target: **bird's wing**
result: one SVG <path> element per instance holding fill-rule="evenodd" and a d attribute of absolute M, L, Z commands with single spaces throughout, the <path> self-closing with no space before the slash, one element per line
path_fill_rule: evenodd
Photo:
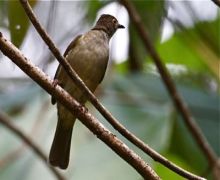
<path fill-rule="evenodd" d="M 69 51 L 74 49 L 76 45 L 78 40 L 82 37 L 82 35 L 78 35 L 69 45 L 64 53 L 64 55 L 65 59 L 67 55 L 68 55 Z M 61 71 L 62 67 L 60 64 L 59 65 L 55 74 L 54 79 L 54 80 L 58 80 L 58 84 L 62 87 L 62 85 L 63 84 L 59 83 L 59 75 Z M 53 96 L 51 100 L 52 104 L 55 104 L 56 102 L 56 100 Z"/>
<path fill-rule="evenodd" d="M 66 57 L 70 50 L 74 49 L 75 45 L 76 47 L 77 42 L 82 36 L 83 35 L 78 35 L 69 45 L 64 53 L 64 57 Z"/>
<path fill-rule="evenodd" d="M 78 36 L 71 42 L 67 48 L 64 53 L 64 55 L 65 59 L 67 55 L 68 55 L 69 51 L 74 49 L 76 45 L 78 40 L 83 36 L 81 35 Z M 58 79 L 59 73 L 62 66 L 61 67 L 60 63 L 55 74 L 54 79 Z"/>
<path fill-rule="evenodd" d="M 104 78 L 106 71 L 108 63 L 109 55 L 110 54 L 108 54 L 106 63 L 104 68 L 103 71 L 102 75 L 99 81 L 100 84 Z"/>

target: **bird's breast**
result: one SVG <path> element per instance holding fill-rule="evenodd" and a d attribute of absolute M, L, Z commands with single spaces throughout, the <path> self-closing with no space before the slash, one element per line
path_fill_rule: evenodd
<path fill-rule="evenodd" d="M 84 81 L 85 82 L 90 82 L 99 83 L 100 79 L 102 79 L 103 76 L 105 72 L 106 68 L 108 62 L 109 54 L 108 40 L 103 33 L 95 32 L 91 32 L 93 33 L 87 33 L 86 35 L 82 36 L 78 44 L 74 49 L 74 50 L 69 52 L 67 58 L 71 65 L 77 73 Z"/>

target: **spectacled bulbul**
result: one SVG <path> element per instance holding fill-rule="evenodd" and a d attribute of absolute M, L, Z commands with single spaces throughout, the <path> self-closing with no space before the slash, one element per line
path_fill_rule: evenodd
<path fill-rule="evenodd" d="M 117 19 L 111 15 L 103 14 L 98 20 L 94 27 L 89 31 L 83 35 L 80 35 L 73 40 L 67 48 L 64 54 L 64 56 L 69 63 L 76 72 L 84 82 L 91 92 L 93 93 L 102 80 L 104 76 L 108 62 L 109 56 L 109 41 L 118 28 L 124 28 L 124 26 L 118 23 Z M 55 135 L 50 152 L 49 161 L 51 165 L 56 166 L 62 169 L 66 169 L 68 167 L 71 142 L 72 131 L 73 127 L 76 117 L 64 107 L 61 103 L 57 102 L 58 120 Z M 67 74 L 61 65 L 59 65 L 54 78 L 62 88 L 63 88 L 76 100 L 83 105 L 87 100 L 86 96 L 83 93 L 73 82 Z M 52 96 L 52 104 L 56 104 L 56 100 Z"/>

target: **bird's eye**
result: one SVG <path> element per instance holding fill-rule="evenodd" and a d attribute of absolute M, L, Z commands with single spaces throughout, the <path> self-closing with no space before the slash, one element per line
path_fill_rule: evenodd
<path fill-rule="evenodd" d="M 118 22 L 116 21 L 118 20 L 114 19 L 111 21 L 115 24 Z"/>

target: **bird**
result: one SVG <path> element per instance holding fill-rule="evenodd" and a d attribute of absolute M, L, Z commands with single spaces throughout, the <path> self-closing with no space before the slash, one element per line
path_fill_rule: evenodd
<path fill-rule="evenodd" d="M 65 52 L 64 56 L 71 66 L 83 81 L 90 90 L 93 93 L 97 87 L 101 82 L 105 74 L 108 62 L 109 56 L 109 42 L 111 38 L 118 29 L 126 28 L 118 22 L 118 20 L 114 16 L 107 14 L 102 14 L 99 18 L 94 27 L 90 30 L 84 34 L 78 36 L 70 43 Z M 59 102 L 57 102 L 57 111 L 58 119 L 56 129 L 49 156 L 49 163 L 53 166 L 58 167 L 61 169 L 67 169 L 69 162 L 71 142 L 72 132 L 76 117 L 67 109 Z M 87 98 L 83 92 L 79 89 L 67 74 L 64 69 L 61 65 L 59 65 L 55 74 L 54 80 L 64 89 L 76 100 L 81 104 L 84 105 L 87 100 Z M 52 104 L 56 104 L 56 99 L 53 97 L 51 98 Z"/>

